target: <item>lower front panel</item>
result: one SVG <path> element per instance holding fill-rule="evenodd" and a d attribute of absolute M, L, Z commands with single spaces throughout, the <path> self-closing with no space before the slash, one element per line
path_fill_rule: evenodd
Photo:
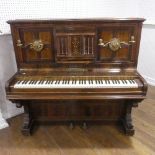
<path fill-rule="evenodd" d="M 34 100 L 36 101 L 31 101 L 29 105 L 31 115 L 34 120 L 42 120 L 61 121 L 66 121 L 91 120 L 118 120 L 122 118 L 125 114 L 125 101 L 123 100 L 118 100 L 120 101 L 115 100 L 95 101 L 90 100 L 84 101 L 79 100 L 65 101 L 59 101 L 57 100 L 53 101 L 47 100 L 49 101 L 40 101 Z"/>

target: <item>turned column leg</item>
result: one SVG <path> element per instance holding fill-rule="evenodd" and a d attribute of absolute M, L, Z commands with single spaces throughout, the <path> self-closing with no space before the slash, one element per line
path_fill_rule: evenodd
<path fill-rule="evenodd" d="M 27 103 L 23 105 L 24 107 L 24 114 L 23 125 L 21 131 L 23 135 L 28 136 L 31 134 L 32 125 L 33 123 L 30 111 L 29 104 L 30 103 Z"/>

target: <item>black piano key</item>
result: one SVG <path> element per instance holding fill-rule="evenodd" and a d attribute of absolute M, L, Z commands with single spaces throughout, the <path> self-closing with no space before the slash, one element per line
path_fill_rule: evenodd
<path fill-rule="evenodd" d="M 21 82 L 22 81 L 17 81 L 17 84 L 20 84 Z"/>
<path fill-rule="evenodd" d="M 21 83 L 24 84 L 25 80 Z"/>
<path fill-rule="evenodd" d="M 135 84 L 135 81 L 134 80 L 130 80 L 134 83 L 132 84 Z"/>
<path fill-rule="evenodd" d="M 28 81 L 25 81 L 24 84 L 27 84 Z"/>
<path fill-rule="evenodd" d="M 33 84 L 36 84 L 37 82 L 38 81 L 34 80 Z"/>
<path fill-rule="evenodd" d="M 130 84 L 132 84 L 132 82 L 133 81 L 129 80 Z"/>
<path fill-rule="evenodd" d="M 35 84 L 36 81 L 34 80 L 32 84 Z"/>
<path fill-rule="evenodd" d="M 28 83 L 31 84 L 32 84 L 33 80 L 32 80 Z"/>
<path fill-rule="evenodd" d="M 31 80 L 29 80 L 27 84 L 30 84 Z"/>

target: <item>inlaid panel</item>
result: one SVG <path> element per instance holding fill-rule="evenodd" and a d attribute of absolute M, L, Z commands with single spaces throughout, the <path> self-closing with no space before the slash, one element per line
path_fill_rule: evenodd
<path fill-rule="evenodd" d="M 48 62 L 52 61 L 53 57 L 53 40 L 52 29 L 47 29 L 46 27 L 46 30 L 42 28 L 41 29 L 37 28 L 35 29 L 31 28 L 29 29 L 23 28 L 25 29 L 19 29 L 19 34 L 20 38 L 19 39 L 22 45 L 22 46 L 18 48 L 21 48 L 23 60 L 23 63 L 33 63 L 44 62 Z"/>
<path fill-rule="evenodd" d="M 120 27 L 115 26 L 113 27 L 103 27 L 98 29 L 98 56 L 99 60 L 101 60 L 105 62 L 108 61 L 131 61 L 131 56 L 134 51 L 136 44 L 136 34 L 135 30 L 133 26 L 123 26 L 125 27 L 118 26 Z M 101 41 L 100 43 L 100 39 L 102 39 Z"/>

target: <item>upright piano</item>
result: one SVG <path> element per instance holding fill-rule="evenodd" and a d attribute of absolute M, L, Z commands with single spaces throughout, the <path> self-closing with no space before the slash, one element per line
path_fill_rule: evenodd
<path fill-rule="evenodd" d="M 77 124 L 81 124 L 85 129 L 87 124 L 91 125 L 95 124 L 120 124 L 123 128 L 126 135 L 134 135 L 134 128 L 131 115 L 132 107 L 137 107 L 140 102 L 146 97 L 147 88 L 147 84 L 143 77 L 137 72 L 137 65 L 139 50 L 142 24 L 145 19 L 139 18 L 115 19 L 106 18 L 104 19 L 65 19 L 43 20 L 11 20 L 7 22 L 11 25 L 11 30 L 18 71 L 6 84 L 6 95 L 9 100 L 16 104 L 17 108 L 24 107 L 24 118 L 21 132 L 25 135 L 30 135 L 32 127 L 36 122 L 47 123 L 68 123 L 72 127 Z"/>

